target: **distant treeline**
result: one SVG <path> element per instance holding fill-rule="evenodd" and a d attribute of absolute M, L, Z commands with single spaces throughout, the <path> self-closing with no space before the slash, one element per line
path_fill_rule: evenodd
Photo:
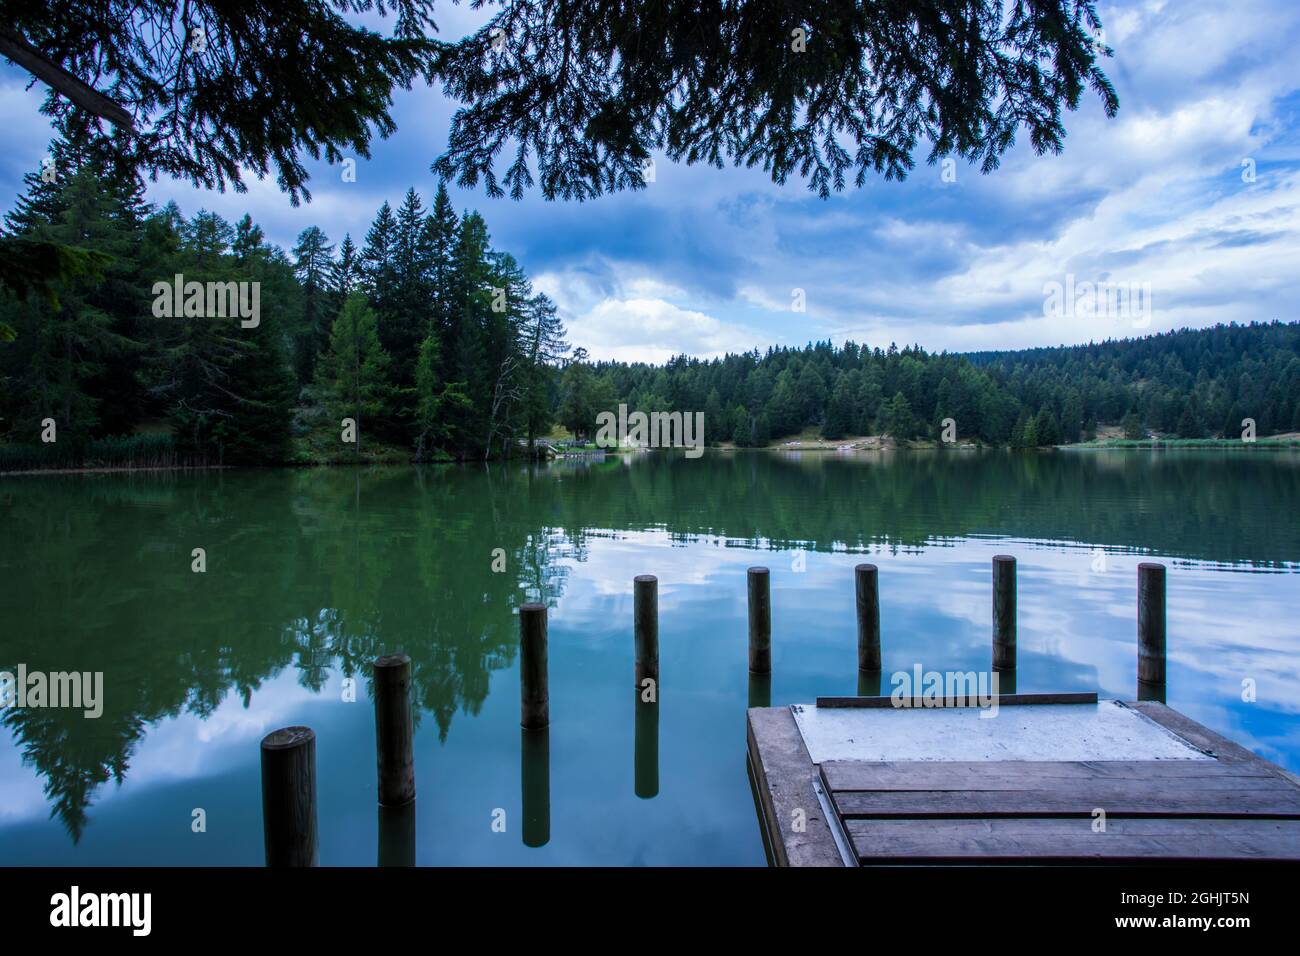
<path fill-rule="evenodd" d="M 512 255 L 491 248 L 486 223 L 476 211 L 457 215 L 441 186 L 428 210 L 412 188 L 396 210 L 384 202 L 358 249 L 348 234 L 336 247 L 319 227 L 307 227 L 289 252 L 269 244 L 248 215 L 234 225 L 205 210 L 186 220 L 174 203 L 158 209 L 145 202 L 142 180 L 117 166 L 111 146 L 94 139 L 71 138 L 52 144 L 53 166 L 25 177 L 26 190 L 6 218 L 7 234 L 91 251 L 91 268 L 62 277 L 56 301 L 0 295 L 0 468 L 361 460 L 378 452 L 419 459 L 504 457 L 518 453 L 559 423 L 582 439 L 594 436 L 598 414 L 625 402 L 631 410 L 704 412 L 706 442 L 755 446 L 812 429 L 827 439 L 882 433 L 903 440 L 940 437 L 949 418 L 958 439 L 1027 447 L 1089 440 L 1102 425 L 1122 425 L 1124 436 L 1239 437 L 1247 417 L 1261 436 L 1300 428 L 1300 325 L 1279 323 L 1223 326 L 1092 345 L 964 355 L 826 342 L 702 360 L 680 356 L 661 366 L 589 361 L 583 349 L 570 352 L 553 302 L 537 292 Z M 176 314 L 181 289 L 191 284 L 257 284 L 259 313 L 253 320 L 196 301 Z"/>
<path fill-rule="evenodd" d="M 814 428 L 826 439 L 885 433 L 900 439 L 941 438 L 944 418 L 953 418 L 957 438 L 1024 447 L 1071 443 L 1093 438 L 1100 425 L 1122 425 L 1127 438 L 1144 438 L 1152 431 L 1183 438 L 1241 437 L 1243 418 L 1253 419 L 1258 436 L 1300 429 L 1300 324 L 1274 322 L 1219 326 L 1081 346 L 967 354 L 928 353 L 918 346 L 874 348 L 850 342 L 836 348 L 828 342 L 733 355 L 712 362 L 678 357 L 663 366 L 601 362 L 592 372 L 603 383 L 593 408 L 619 399 L 638 409 L 704 409 L 707 440 L 751 446 Z"/>

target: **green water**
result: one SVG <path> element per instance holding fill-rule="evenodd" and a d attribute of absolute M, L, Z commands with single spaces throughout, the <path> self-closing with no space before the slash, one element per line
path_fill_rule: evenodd
<path fill-rule="evenodd" d="M 764 857 L 745 768 L 746 645 L 745 567 L 772 567 L 774 705 L 856 691 L 852 566 L 866 557 L 880 567 L 884 674 L 902 670 L 987 668 L 990 650 L 990 557 L 1004 551 L 1019 557 L 1019 691 L 1098 691 L 1104 696 L 1134 696 L 1136 563 L 1154 558 L 1168 563 L 1169 704 L 1271 759 L 1300 772 L 1300 576 L 1300 455 L 1203 450 L 1184 452 L 765 454 L 647 455 L 583 464 L 13 477 L 0 479 L 0 670 L 103 671 L 105 708 L 98 720 L 55 708 L 0 710 L 0 864 L 258 864 L 262 861 L 258 739 L 276 727 L 305 723 L 317 731 L 321 863 L 372 866 L 380 850 L 367 662 L 398 650 L 412 656 L 417 707 L 415 856 L 420 864 L 763 864 Z M 545 747 L 520 748 L 516 606 L 541 598 L 550 608 L 551 729 Z M 637 710 L 633 666 L 631 580 L 639 572 L 660 576 L 661 697 L 658 713 Z M 390 853 L 411 852 L 399 825 L 383 829 Z M 359 678 L 356 703 L 342 700 L 347 676 Z M 206 550 L 206 573 L 191 571 L 193 548 Z M 206 813 L 206 832 L 191 831 L 196 808 Z M 495 548 L 504 551 L 505 572 L 493 571 Z M 1254 682 L 1256 700 L 1243 701 L 1243 681 Z"/>

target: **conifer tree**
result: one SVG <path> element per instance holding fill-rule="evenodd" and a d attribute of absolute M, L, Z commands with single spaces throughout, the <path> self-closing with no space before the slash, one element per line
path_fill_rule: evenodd
<path fill-rule="evenodd" d="M 74 445 L 102 432 L 128 429 L 141 412 L 142 392 L 135 373 L 142 349 L 139 316 L 146 307 L 134 253 L 141 239 L 144 214 L 143 183 L 133 175 L 119 181 L 111 178 L 112 163 L 102 139 L 55 140 L 51 149 L 53 164 L 23 177 L 26 190 L 6 219 L 9 230 L 19 238 L 95 251 L 96 269 L 61 281 L 55 301 L 37 297 L 10 299 L 0 317 L 0 324 L 10 325 L 18 335 L 15 342 L 0 346 L 0 372 L 6 383 L 0 391 L 0 412 L 26 440 L 34 440 L 45 418 L 54 418 L 59 441 Z"/>
<path fill-rule="evenodd" d="M 396 238 L 396 221 L 389 203 L 383 202 L 367 234 L 361 257 L 361 287 L 366 293 L 373 308 L 378 312 L 386 310 L 394 285 L 395 272 L 394 257 Z"/>
<path fill-rule="evenodd" d="M 442 342 L 450 342 L 455 321 L 454 280 L 459 221 L 450 200 L 445 183 L 440 182 L 429 219 L 428 225 L 431 259 L 431 282 L 433 291 L 432 328 L 439 336 Z"/>
<path fill-rule="evenodd" d="M 824 438 L 833 439 L 843 438 L 852 431 L 855 418 L 852 391 L 848 375 L 841 372 L 835 383 L 821 433 Z"/>
<path fill-rule="evenodd" d="M 733 410 L 731 417 L 732 424 L 731 439 L 736 446 L 741 448 L 750 447 L 754 436 L 754 428 L 751 416 L 746 408 L 742 405 L 737 405 Z"/>
<path fill-rule="evenodd" d="M 406 390 L 412 388 L 418 350 L 427 333 L 433 306 L 432 274 L 433 264 L 432 237 L 422 200 L 412 187 L 407 192 L 395 218 L 392 251 L 392 286 L 385 298 L 383 309 L 379 314 L 379 328 L 381 341 L 392 360 L 393 383 L 398 390 Z"/>
<path fill-rule="evenodd" d="M 910 403 L 902 391 L 898 391 L 887 404 L 883 412 L 884 426 L 885 433 L 898 440 L 909 440 L 915 437 L 917 426 Z"/>
<path fill-rule="evenodd" d="M 299 391 L 287 344 L 286 325 L 301 325 L 302 291 L 297 283 L 294 264 L 278 249 L 249 257 L 243 265 L 225 273 L 233 279 L 260 285 L 258 325 L 238 330 L 240 341 L 248 344 L 232 364 L 228 389 L 234 398 L 231 417 L 220 423 L 220 433 L 224 440 L 224 460 L 234 463 L 282 463 L 289 458 L 291 409 Z"/>
<path fill-rule="evenodd" d="M 490 454 L 495 447 L 508 455 L 517 432 L 527 418 L 526 403 L 530 394 L 532 358 L 529 352 L 531 345 L 525 323 L 532 298 L 531 284 L 513 256 L 507 253 L 489 253 L 489 307 L 483 318 L 482 352 L 488 402 L 484 435 L 484 455 Z"/>
<path fill-rule="evenodd" d="M 608 382 L 596 374 L 587 361 L 587 352 L 579 347 L 573 353 L 563 372 L 560 388 L 560 401 L 557 417 L 560 423 L 578 439 L 594 438 L 596 431 L 596 418 L 600 412 L 609 410 L 613 400 L 613 394 Z"/>
<path fill-rule="evenodd" d="M 316 357 L 327 342 L 334 314 L 330 307 L 329 276 L 333 258 L 333 248 L 324 232 L 319 227 L 311 226 L 302 231 L 292 252 L 294 259 L 294 269 L 302 291 L 303 309 L 300 327 L 296 330 L 294 362 L 299 381 L 304 384 L 313 380 Z"/>
<path fill-rule="evenodd" d="M 345 234 L 338 258 L 330 264 L 329 279 L 329 286 L 332 297 L 333 314 L 337 315 L 347 297 L 359 286 L 361 271 L 360 255 L 349 235 Z"/>
<path fill-rule="evenodd" d="M 483 372 L 486 364 L 485 337 L 492 300 L 491 280 L 492 276 L 486 225 L 479 213 L 468 213 L 460 219 L 451 282 L 451 326 L 441 344 L 444 351 L 444 381 L 464 382 L 471 405 L 458 415 L 454 424 L 459 433 L 471 441 L 472 445 L 464 450 L 467 455 L 477 457 L 482 454 L 484 430 L 491 399 L 489 382 Z"/>
<path fill-rule="evenodd" d="M 355 456 L 361 458 L 364 430 L 385 412 L 390 395 L 389 370 L 390 361 L 379 340 L 377 320 L 364 295 L 355 292 L 346 301 L 332 328 L 328 350 L 319 361 L 317 372 L 318 389 L 326 396 L 326 404 L 332 419 L 330 428 L 341 427 L 341 419 L 350 418 L 355 422 Z"/>
<path fill-rule="evenodd" d="M 252 257 L 265 251 L 264 234 L 261 228 L 252 222 L 251 215 L 246 213 L 237 224 L 235 228 L 235 237 L 232 243 L 232 253 L 237 263 L 243 265 Z"/>
<path fill-rule="evenodd" d="M 1061 443 L 1061 435 L 1059 425 L 1055 415 L 1048 406 L 1043 405 L 1033 420 L 1033 444 L 1039 446 L 1053 446 Z"/>
<path fill-rule="evenodd" d="M 192 219 L 178 224 L 178 244 L 173 269 L 188 282 L 245 283 L 251 304 L 251 283 L 269 283 L 284 291 L 282 295 L 270 294 L 256 319 L 206 314 L 155 316 L 151 321 L 159 357 L 150 381 L 150 394 L 161 404 L 188 458 L 216 463 L 283 461 L 287 452 L 290 407 L 295 389 L 285 343 L 284 316 L 297 289 L 291 264 L 280 254 L 245 245 L 245 262 L 238 264 L 231 248 L 239 233 L 218 215 L 201 209 Z M 167 214 L 161 222 L 166 229 L 176 226 Z"/>
<path fill-rule="evenodd" d="M 570 348 L 565 339 L 565 330 L 554 303 L 544 293 L 537 293 L 524 303 L 521 320 L 521 335 L 525 358 L 526 377 L 522 399 L 524 423 L 523 428 L 530 453 L 538 438 L 551 428 L 558 391 L 558 366 Z"/>
<path fill-rule="evenodd" d="M 1121 421 L 1121 426 L 1125 438 L 1131 440 L 1143 440 L 1146 436 L 1146 430 L 1142 423 L 1140 416 L 1134 411 L 1130 411 L 1126 413 Z"/>
<path fill-rule="evenodd" d="M 470 408 L 471 402 L 463 382 L 446 383 L 439 378 L 439 370 L 442 366 L 438 336 L 431 332 L 421 345 L 416 370 L 415 388 L 416 400 L 416 422 L 415 461 L 427 461 L 434 451 L 448 446 L 455 448 L 467 445 L 467 436 L 460 434 L 459 430 Z"/>

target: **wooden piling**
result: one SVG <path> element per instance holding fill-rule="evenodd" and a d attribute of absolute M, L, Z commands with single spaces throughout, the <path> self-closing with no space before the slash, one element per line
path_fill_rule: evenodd
<path fill-rule="evenodd" d="M 757 674 L 771 673 L 770 573 L 767 567 L 750 567 L 747 571 L 749 631 L 749 672 Z"/>
<path fill-rule="evenodd" d="M 1166 684 L 1150 684 L 1138 681 L 1137 690 L 1137 701 L 1152 701 L 1164 704 L 1167 702 L 1166 697 Z"/>
<path fill-rule="evenodd" d="M 526 729 L 539 729 L 549 726 L 548 664 L 547 659 L 547 607 L 542 603 L 529 603 L 521 606 L 519 613 L 520 626 L 521 726 Z"/>
<path fill-rule="evenodd" d="M 878 570 L 875 565 L 866 563 L 855 566 L 855 583 L 858 638 L 858 668 L 860 672 L 879 673 L 881 669 L 880 628 L 878 582 Z"/>
<path fill-rule="evenodd" d="M 748 676 L 748 708 L 766 708 L 771 706 L 772 677 L 770 672 L 758 674 L 751 671 Z"/>
<path fill-rule="evenodd" d="M 657 595 L 657 576 L 645 574 L 634 577 L 634 636 L 637 689 L 642 689 L 645 679 L 654 680 L 656 699 L 659 675 L 658 620 Z"/>
<path fill-rule="evenodd" d="M 880 671 L 865 671 L 859 670 L 857 682 L 857 696 L 873 697 L 881 695 L 882 681 L 882 675 Z"/>
<path fill-rule="evenodd" d="M 634 791 L 639 798 L 648 799 L 658 795 L 659 679 L 657 577 L 653 575 L 639 575 L 634 580 L 634 636 L 636 659 L 635 723 L 634 746 Z"/>
<path fill-rule="evenodd" d="M 1017 670 L 1008 670 L 1000 671 L 994 670 L 991 676 L 997 679 L 997 683 L 995 687 L 991 687 L 991 691 L 995 692 L 999 695 L 1012 695 L 1017 694 Z"/>
<path fill-rule="evenodd" d="M 416 802 L 412 800 L 401 806 L 385 806 L 381 804 L 378 808 L 378 867 L 414 867 L 416 863 L 415 841 L 416 829 Z"/>
<path fill-rule="evenodd" d="M 521 798 L 523 813 L 522 842 L 529 847 L 541 847 L 549 842 L 550 828 L 549 745 L 549 728 L 544 726 L 538 729 L 521 728 Z"/>
<path fill-rule="evenodd" d="M 311 867 L 317 864 L 316 758 L 315 733 L 308 727 L 294 726 L 276 730 L 264 737 L 261 743 L 261 772 L 265 855 L 267 867 Z"/>
<path fill-rule="evenodd" d="M 992 558 L 993 571 L 993 669 L 999 671 L 1014 671 L 1017 665 L 1016 648 L 1017 633 L 1016 588 L 1016 558 L 1008 555 L 997 555 Z"/>
<path fill-rule="evenodd" d="M 1138 565 L 1138 673 L 1139 695 L 1142 699 L 1143 684 L 1149 689 L 1162 688 L 1166 681 L 1166 568 L 1162 563 L 1144 562 Z"/>
<path fill-rule="evenodd" d="M 374 663 L 374 679 L 378 784 L 379 804 L 390 807 L 400 806 L 415 800 L 415 775 L 413 749 L 413 720 L 411 702 L 411 660 L 405 653 L 379 657 Z"/>
<path fill-rule="evenodd" d="M 657 701 L 648 701 L 638 693 L 635 704 L 634 750 L 634 792 L 639 799 L 651 799 L 659 794 L 659 705 Z"/>

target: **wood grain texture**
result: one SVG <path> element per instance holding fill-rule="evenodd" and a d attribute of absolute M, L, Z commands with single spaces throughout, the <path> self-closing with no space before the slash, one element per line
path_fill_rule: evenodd
<path fill-rule="evenodd" d="M 992 558 L 993 578 L 993 650 L 992 667 L 998 671 L 1015 671 L 1017 664 L 1017 604 L 1016 559 L 1008 555 L 997 555 Z"/>
<path fill-rule="evenodd" d="M 314 731 L 304 726 L 291 726 L 274 731 L 264 737 L 261 743 L 261 771 L 265 858 L 267 867 L 314 867 L 318 863 L 316 789 L 316 739 Z"/>
<path fill-rule="evenodd" d="M 904 698 L 909 702 L 902 705 L 891 696 L 874 695 L 849 697 L 836 696 L 818 697 L 815 702 L 818 708 L 882 708 L 893 707 L 897 709 L 933 709 L 937 706 L 975 706 L 959 698 L 944 697 L 939 699 L 939 703 L 929 702 L 923 697 Z M 1047 694 L 998 694 L 998 706 L 1011 706 L 1045 704 L 1096 704 L 1098 700 L 1096 693 L 1051 693 Z"/>
<path fill-rule="evenodd" d="M 747 720 L 750 767 L 757 790 L 762 817 L 776 866 L 802 866 L 843 867 L 843 862 L 812 785 L 818 771 L 808 754 L 789 708 L 750 708 Z M 797 810 L 802 811 L 803 831 L 796 830 L 792 824 Z"/>
<path fill-rule="evenodd" d="M 1300 861 L 1300 779 L 1158 702 L 1124 703 L 1205 754 L 1209 759 L 1112 760 L 890 761 L 829 760 L 813 765 L 790 709 L 750 710 L 749 742 L 760 806 L 778 863 L 785 865 L 838 865 L 832 827 L 844 830 L 860 865 L 1003 864 Z M 829 794 L 833 821 L 814 818 L 817 806 L 810 782 L 816 774 Z M 809 810 L 809 833 L 793 834 L 781 826 L 795 806 Z M 838 698 L 849 706 L 886 706 L 889 698 Z M 1061 695 L 1025 695 L 1045 697 L 1059 704 Z"/>
<path fill-rule="evenodd" d="M 875 565 L 863 563 L 855 566 L 855 600 L 858 634 L 858 672 L 879 673 L 881 669 L 881 650 L 878 582 L 878 569 Z"/>
<path fill-rule="evenodd" d="M 390 807 L 401 806 L 414 800 L 416 793 L 413 749 L 414 741 L 414 723 L 411 699 L 412 664 L 407 654 L 381 656 L 374 662 L 374 695 L 376 726 L 376 743 L 379 804 Z"/>
<path fill-rule="evenodd" d="M 1170 761 L 1103 761 L 1081 762 L 1059 761 L 993 761 L 971 762 L 906 761 L 890 762 L 826 761 L 821 768 L 831 792 L 846 790 L 875 791 L 938 791 L 1055 789 L 1076 788 L 1082 784 L 1097 781 L 1127 782 L 1161 787 L 1180 782 L 1197 781 L 1204 788 L 1238 789 L 1254 786 L 1243 781 L 1258 781 L 1261 787 L 1281 778 L 1266 771 L 1205 760 Z"/>
<path fill-rule="evenodd" d="M 1263 816 L 1300 819 L 1300 791 L 1275 788 L 1190 788 L 1175 790 L 1154 786 L 1092 785 L 1055 790 L 834 792 L 835 806 L 843 818 L 911 818 L 1092 817 L 1096 809 L 1104 810 L 1108 818 L 1123 817 L 1240 817 Z"/>
<path fill-rule="evenodd" d="M 749 638 L 749 672 L 756 674 L 766 674 L 771 672 L 771 606 L 769 569 L 762 567 L 750 567 L 747 571 Z"/>
<path fill-rule="evenodd" d="M 521 724 L 523 728 L 534 730 L 546 728 L 549 724 L 548 643 L 547 605 L 537 603 L 527 603 L 519 608 L 520 638 Z"/>
<path fill-rule="evenodd" d="M 652 575 L 639 575 L 634 578 L 634 628 L 635 682 L 639 691 L 645 680 L 653 680 L 657 686 L 659 678 L 658 605 L 657 577 Z M 655 700 L 658 692 L 655 687 Z"/>
<path fill-rule="evenodd" d="M 848 820 L 845 826 L 862 863 L 997 863 L 1105 861 L 1118 862 L 1143 862 L 1177 860 L 1224 861 L 1276 861 L 1300 859 L 1300 820 L 1248 819 L 1203 820 L 1173 819 L 1108 819 L 1105 832 L 1094 832 L 1091 820 L 1025 819 L 962 820 Z"/>

